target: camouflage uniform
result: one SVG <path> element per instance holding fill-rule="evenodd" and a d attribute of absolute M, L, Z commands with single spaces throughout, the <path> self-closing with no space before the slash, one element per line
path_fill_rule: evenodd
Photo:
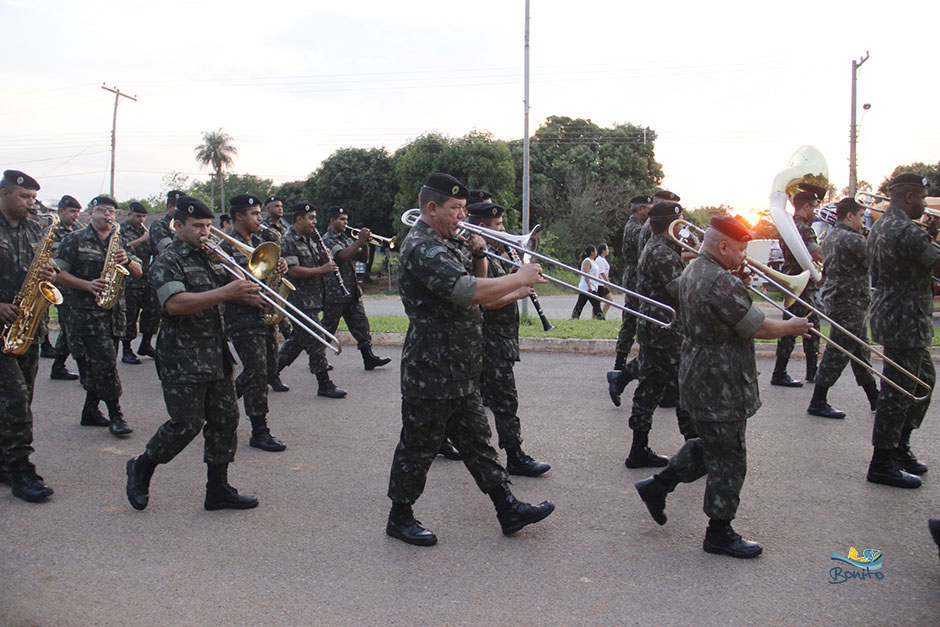
<path fill-rule="evenodd" d="M 816 234 L 810 222 L 799 215 L 795 215 L 794 219 L 797 229 L 810 254 L 820 248 Z M 779 370 L 782 364 L 783 371 L 774 373 L 775 376 L 784 374 L 786 366 L 795 345 L 795 336 L 784 336 L 778 340 L 776 351 L 777 365 L 775 369 Z M 783 273 L 793 275 L 799 274 L 804 271 L 795 258 L 785 243 L 781 238 L 779 243 L 784 256 L 784 262 L 781 269 Z M 808 317 L 809 321 L 818 329 L 820 320 L 818 316 L 799 303 L 794 303 L 788 309 L 795 317 Z M 813 334 L 810 338 L 802 338 L 804 355 L 814 360 L 819 348 L 819 338 Z M 800 295 L 801 299 L 816 307 L 816 283 L 811 278 L 805 289 Z M 782 319 L 787 320 L 793 316 L 784 314 Z"/>
<path fill-rule="evenodd" d="M 638 255 L 641 254 L 652 235 L 651 225 L 649 220 L 647 219 L 641 227 L 637 237 L 637 247 Z"/>
<path fill-rule="evenodd" d="M 174 220 L 170 218 L 169 214 L 166 214 L 158 220 L 154 221 L 150 227 L 150 240 L 155 255 L 163 251 L 175 239 L 175 233 L 171 231 L 170 224 Z"/>
<path fill-rule="evenodd" d="M 522 441 L 520 420 L 517 415 L 518 403 L 517 389 L 514 378 L 514 363 L 519 360 L 518 330 L 519 326 L 518 304 L 514 301 L 498 309 L 483 310 L 483 367 L 481 391 L 483 402 L 493 412 L 498 436 L 499 447 L 504 449 L 521 446 Z M 502 263 L 489 256 L 488 263 L 488 277 L 496 278 L 506 275 L 511 271 Z"/>
<path fill-rule="evenodd" d="M 399 260 L 399 289 L 409 322 L 401 361 L 402 429 L 391 467 L 388 495 L 394 503 L 413 503 L 423 491 L 428 470 L 439 449 L 445 435 L 453 441 L 479 488 L 487 493 L 508 483 L 508 476 L 497 460 L 497 453 L 489 443 L 491 432 L 482 405 L 478 382 L 482 371 L 483 349 L 482 316 L 480 308 L 471 303 L 477 280 L 467 272 L 459 246 L 451 240 L 443 240 L 426 222 L 418 221 L 404 240 Z"/>
<path fill-rule="evenodd" d="M 70 344 L 78 349 L 72 352 L 79 366 L 82 384 L 85 390 L 106 401 L 118 399 L 123 392 L 116 364 L 117 342 L 125 334 L 126 322 L 123 289 L 113 308 L 104 310 L 96 304 L 96 294 L 82 290 L 74 290 L 72 294 L 72 310 L 69 317 L 68 330 Z M 71 233 L 62 240 L 57 252 L 56 263 L 60 269 L 68 272 L 77 278 L 89 281 L 100 278 L 105 262 L 111 235 L 102 240 L 90 223 L 86 228 Z M 122 245 L 130 260 L 137 261 L 136 256 Z"/>
<path fill-rule="evenodd" d="M 225 305 L 224 312 L 225 328 L 227 337 L 232 343 L 244 368 L 235 380 L 236 390 L 244 396 L 245 413 L 251 418 L 261 418 L 268 414 L 267 389 L 268 383 L 278 375 L 278 350 L 275 327 L 263 322 L 261 318 L 263 310 L 256 307 L 232 302 Z M 247 267 L 248 258 L 230 244 L 224 241 L 221 247 L 243 267 Z M 252 248 L 259 246 L 263 242 L 258 234 L 253 234 L 248 242 L 234 229 L 230 236 Z"/>
<path fill-rule="evenodd" d="M 74 348 L 69 344 L 67 329 L 69 316 L 71 309 L 71 290 L 62 286 L 58 287 L 63 297 L 63 303 L 60 305 L 56 305 L 58 315 L 59 331 L 56 342 L 54 346 L 57 358 L 63 363 L 70 353 L 75 353 Z M 53 259 L 57 256 L 58 249 L 63 238 L 74 230 L 69 229 L 60 223 L 56 228 L 55 235 L 51 247 L 51 255 Z"/>
<path fill-rule="evenodd" d="M 623 229 L 622 250 L 625 267 L 623 272 L 621 285 L 632 290 L 636 290 L 636 270 L 641 250 L 638 245 L 639 234 L 644 222 L 632 214 Z M 632 348 L 636 333 L 637 317 L 622 311 L 622 325 L 618 337 L 616 352 L 620 353 L 629 354 Z M 625 295 L 624 304 L 632 309 L 637 310 L 639 300 Z"/>
<path fill-rule="evenodd" d="M 279 244 L 283 238 L 292 230 L 285 225 L 281 219 L 273 220 L 268 216 L 263 219 L 261 224 L 266 229 L 260 229 L 257 234 L 265 241 L 272 241 Z M 272 230 L 281 236 L 279 237 L 272 232 Z"/>
<path fill-rule="evenodd" d="M 760 405 L 753 337 L 763 322 L 764 316 L 754 304 L 742 283 L 706 251 L 686 268 L 680 279 L 680 305 L 682 313 L 683 337 L 679 384 L 682 398 L 696 400 L 687 404 L 699 437 L 688 440 L 668 464 L 682 482 L 692 482 L 705 475 L 707 479 L 703 510 L 710 518 L 730 521 L 735 517 L 746 472 L 745 421 L 756 412 Z"/>
<path fill-rule="evenodd" d="M 361 298 L 362 294 L 356 280 L 354 259 L 341 260 L 336 257 L 337 253 L 353 244 L 356 240 L 345 232 L 337 234 L 329 227 L 323 237 L 324 245 L 329 248 L 340 271 L 344 284 L 351 295 L 345 296 L 335 277 L 330 277 L 325 280 L 326 291 L 325 304 L 323 315 L 323 326 L 331 333 L 335 334 L 338 327 L 340 318 L 344 319 L 350 332 L 357 341 L 357 349 L 361 350 L 371 348 L 371 338 L 369 322 Z"/>
<path fill-rule="evenodd" d="M 650 432 L 653 414 L 668 388 L 675 385 L 678 379 L 682 335 L 678 324 L 665 328 L 641 319 L 637 322 L 640 351 L 639 384 L 634 394 L 629 426 L 634 431 Z M 679 283 L 684 267 L 680 247 L 661 234 L 653 234 L 640 256 L 637 271 L 637 290 L 650 298 L 680 310 L 678 299 Z M 675 407 L 680 431 L 686 440 L 696 436 L 689 412 L 680 403 Z M 662 317 L 662 310 L 647 302 L 639 302 L 639 312 L 652 317 Z"/>
<path fill-rule="evenodd" d="M 882 218 L 875 223 L 868 238 L 868 260 L 874 289 L 871 312 L 872 338 L 884 346 L 885 355 L 933 387 L 936 378 L 935 369 L 928 350 L 933 338 L 933 296 L 931 286 L 932 267 L 940 257 L 940 245 L 898 208 L 890 207 Z M 889 385 L 882 385 L 874 425 L 872 443 L 875 448 L 897 448 L 902 435 L 920 427 L 931 398 L 915 403 Z M 882 374 L 916 395 L 922 395 L 926 392 L 886 362 Z"/>
<path fill-rule="evenodd" d="M 18 356 L 0 352 L 0 461 L 12 466 L 27 461 L 33 450 L 32 418 L 31 405 L 39 358 L 39 345 L 47 333 L 45 321 L 41 321 L 33 342 L 24 354 Z M 24 219 L 14 228 L 0 213 L 0 302 L 12 303 L 25 279 L 36 248 L 43 234 L 41 224 L 29 219 Z"/>
<path fill-rule="evenodd" d="M 328 367 L 324 345 L 302 329 L 298 327 L 279 349 L 279 371 L 290 365 L 303 350 L 307 352 L 310 370 L 314 373 L 325 372 Z M 318 321 L 323 307 L 324 295 L 324 279 L 322 275 L 303 278 L 289 278 L 297 289 L 289 295 L 289 301 L 312 319 Z M 291 228 L 282 240 L 281 254 L 289 266 L 299 266 L 305 268 L 312 268 L 320 266 L 320 249 L 309 236 L 302 236 Z"/>
<path fill-rule="evenodd" d="M 824 282 L 820 290 L 820 300 L 825 307 L 827 315 L 857 336 L 863 338 L 867 336 L 866 321 L 870 300 L 868 264 L 865 237 L 843 223 L 838 223 L 823 240 L 822 248 L 826 272 Z M 828 345 L 821 360 L 816 382 L 817 386 L 830 387 L 835 384 L 850 359 L 846 354 Z M 870 358 L 870 350 L 847 336 L 834 327 L 829 335 L 832 341 L 852 351 L 854 355 L 868 363 Z M 874 383 L 874 378 L 870 372 L 855 362 L 850 361 L 856 381 L 861 388 Z"/>
<path fill-rule="evenodd" d="M 142 272 L 141 277 L 126 277 L 124 298 L 126 303 L 126 314 L 127 324 L 123 340 L 132 341 L 137 335 L 137 321 L 139 316 L 141 334 L 145 336 L 153 336 L 156 332 L 159 321 L 155 294 L 150 287 L 149 272 L 152 257 L 157 253 L 152 239 L 134 248 L 129 248 L 129 242 L 143 236 L 145 232 L 144 227 L 135 227 L 129 220 L 121 224 L 121 234 L 124 244 L 140 261 Z"/>
<path fill-rule="evenodd" d="M 147 456 L 155 463 L 167 463 L 186 447 L 202 429 L 205 441 L 204 461 L 208 464 L 225 464 L 233 461 L 236 448 L 236 430 L 239 414 L 232 378 L 233 360 L 224 337 L 221 305 L 216 305 L 192 315 L 169 315 L 165 308 L 166 301 L 173 295 L 184 292 L 197 293 L 212 290 L 224 284 L 228 280 L 222 269 L 210 263 L 203 251 L 193 249 L 181 240 L 174 240 L 154 261 L 150 269 L 151 283 L 160 301 L 162 322 L 156 344 L 156 364 L 169 417 L 146 445 Z"/>

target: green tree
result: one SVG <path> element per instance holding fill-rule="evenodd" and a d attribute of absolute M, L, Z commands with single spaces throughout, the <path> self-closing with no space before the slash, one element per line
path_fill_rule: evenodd
<path fill-rule="evenodd" d="M 310 200 L 305 192 L 306 188 L 306 180 L 300 180 L 298 181 L 286 182 L 278 186 L 274 187 L 271 193 L 282 199 L 284 205 L 285 213 L 288 212 L 293 205 L 301 201 Z"/>
<path fill-rule="evenodd" d="M 220 190 L 227 188 L 232 191 L 231 195 L 244 194 L 254 195 L 263 201 L 271 194 L 273 187 L 273 180 L 249 174 L 223 174 Z M 192 190 L 204 196 L 208 195 L 212 201 L 212 193 L 215 188 L 215 184 L 212 179 L 193 184 Z M 225 212 L 228 208 L 226 198 L 222 197 L 219 205 L 220 211 Z"/>
<path fill-rule="evenodd" d="M 398 220 L 392 221 L 393 208 L 398 187 L 393 171 L 392 158 L 385 149 L 342 148 L 330 155 L 306 182 L 305 189 L 308 198 L 320 211 L 325 220 L 325 211 L 331 206 L 343 206 L 350 214 L 350 227 L 367 227 L 377 234 L 387 236 L 394 234 Z"/>
<path fill-rule="evenodd" d="M 238 155 L 236 147 L 232 144 L 233 138 L 220 129 L 213 131 L 202 132 L 203 143 L 195 148 L 197 162 L 203 166 L 212 168 L 220 188 L 220 206 L 225 207 L 224 179 L 223 171 L 234 164 L 234 157 Z M 214 203 L 214 189 L 211 189 L 210 199 L 212 207 Z"/>
<path fill-rule="evenodd" d="M 888 196 L 888 184 L 894 177 L 904 172 L 913 172 L 927 178 L 931 189 L 935 194 L 940 187 L 940 162 L 933 165 L 929 165 L 922 162 L 916 162 L 909 165 L 902 165 L 897 167 L 881 184 L 878 189 L 878 193 Z"/>

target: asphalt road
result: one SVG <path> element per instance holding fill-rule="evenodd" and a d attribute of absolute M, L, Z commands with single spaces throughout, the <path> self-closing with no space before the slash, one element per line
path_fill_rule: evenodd
<path fill-rule="evenodd" d="M 127 417 L 136 431 L 124 441 L 77 423 L 83 396 L 77 383 L 48 380 L 49 359 L 41 362 L 34 407 L 38 470 L 57 492 L 46 504 L 28 504 L 0 489 L 0 625 L 221 624 L 597 624 L 716 625 L 857 623 L 938 624 L 940 563 L 926 527 L 927 518 L 940 515 L 940 490 L 931 475 L 940 472 L 940 425 L 935 407 L 914 439 L 914 449 L 932 469 L 922 489 L 906 491 L 865 483 L 872 418 L 859 389 L 845 377 L 830 393 L 830 401 L 851 413 L 845 421 L 828 421 L 803 414 L 811 392 L 766 386 L 771 363 L 761 360 L 764 408 L 749 424 L 749 472 L 735 529 L 765 545 L 764 555 L 750 562 L 706 554 L 700 548 L 707 520 L 701 510 L 704 482 L 681 486 L 667 501 L 668 525 L 657 527 L 636 495 L 632 484 L 650 473 L 622 465 L 629 445 L 628 411 L 611 405 L 602 376 L 612 358 L 590 355 L 526 352 L 517 369 L 526 451 L 554 466 L 545 477 L 514 479 L 513 491 L 524 500 L 552 499 L 559 508 L 550 518 L 509 538 L 501 535 L 490 500 L 479 492 L 460 463 L 437 458 L 415 514 L 441 538 L 436 548 L 411 547 L 384 535 L 388 468 L 399 430 L 398 349 L 382 347 L 376 352 L 396 358 L 390 367 L 366 373 L 354 349 L 334 359 L 333 379 L 351 395 L 342 401 L 314 397 L 314 379 L 298 362 L 282 376 L 292 391 L 271 396 L 273 432 L 289 444 L 285 453 L 266 453 L 242 445 L 229 475 L 234 485 L 262 502 L 256 510 L 208 512 L 202 508 L 204 476 L 200 439 L 154 475 L 149 509 L 135 512 L 124 497 L 126 459 L 138 453 L 166 415 L 153 364 L 121 367 Z M 831 553 L 846 555 L 851 547 L 883 551 L 883 577 L 830 584 Z M 669 455 L 681 445 L 671 411 L 658 410 L 651 439 L 654 450 Z M 239 440 L 246 445 L 250 427 L 241 422 Z"/>

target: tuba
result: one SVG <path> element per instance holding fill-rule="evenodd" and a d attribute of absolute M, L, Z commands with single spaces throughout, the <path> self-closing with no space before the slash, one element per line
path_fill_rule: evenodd
<path fill-rule="evenodd" d="M 812 279 L 818 283 L 822 278 L 820 270 L 816 267 L 808 250 L 800 235 L 792 218 L 786 210 L 787 200 L 800 191 L 800 183 L 824 187 L 828 186 L 828 168 L 824 157 L 816 147 L 806 145 L 801 147 L 791 156 L 787 168 L 777 174 L 774 180 L 771 195 L 770 215 L 781 237 L 802 268 L 810 272 Z"/>
<path fill-rule="evenodd" d="M 112 309 L 117 302 L 120 295 L 124 279 L 130 273 L 124 266 L 116 262 L 116 255 L 120 247 L 120 225 L 115 223 L 112 230 L 105 261 L 100 278 L 108 283 L 104 289 L 96 295 L 96 304 L 103 309 Z"/>
<path fill-rule="evenodd" d="M 56 214 L 53 218 L 48 231 L 41 240 L 30 265 L 23 283 L 12 304 L 19 309 L 18 318 L 4 330 L 2 351 L 8 354 L 21 355 L 26 352 L 32 343 L 39 325 L 44 318 L 50 304 L 60 305 L 63 301 L 62 294 L 51 282 L 39 280 L 39 272 L 50 260 L 52 244 L 55 238 L 55 230 L 60 220 Z"/>

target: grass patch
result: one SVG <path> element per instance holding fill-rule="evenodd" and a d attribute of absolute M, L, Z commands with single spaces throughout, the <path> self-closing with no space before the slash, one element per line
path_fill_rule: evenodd
<path fill-rule="evenodd" d="M 615 339 L 618 335 L 621 323 L 619 319 L 613 320 L 551 320 L 556 327 L 549 332 L 544 332 L 538 317 L 522 316 L 520 320 L 520 336 L 529 337 L 581 338 L 586 339 Z M 375 333 L 406 333 L 408 326 L 408 316 L 378 315 L 369 317 L 371 331 Z M 339 330 L 344 331 L 348 330 L 344 320 L 340 320 Z"/>

